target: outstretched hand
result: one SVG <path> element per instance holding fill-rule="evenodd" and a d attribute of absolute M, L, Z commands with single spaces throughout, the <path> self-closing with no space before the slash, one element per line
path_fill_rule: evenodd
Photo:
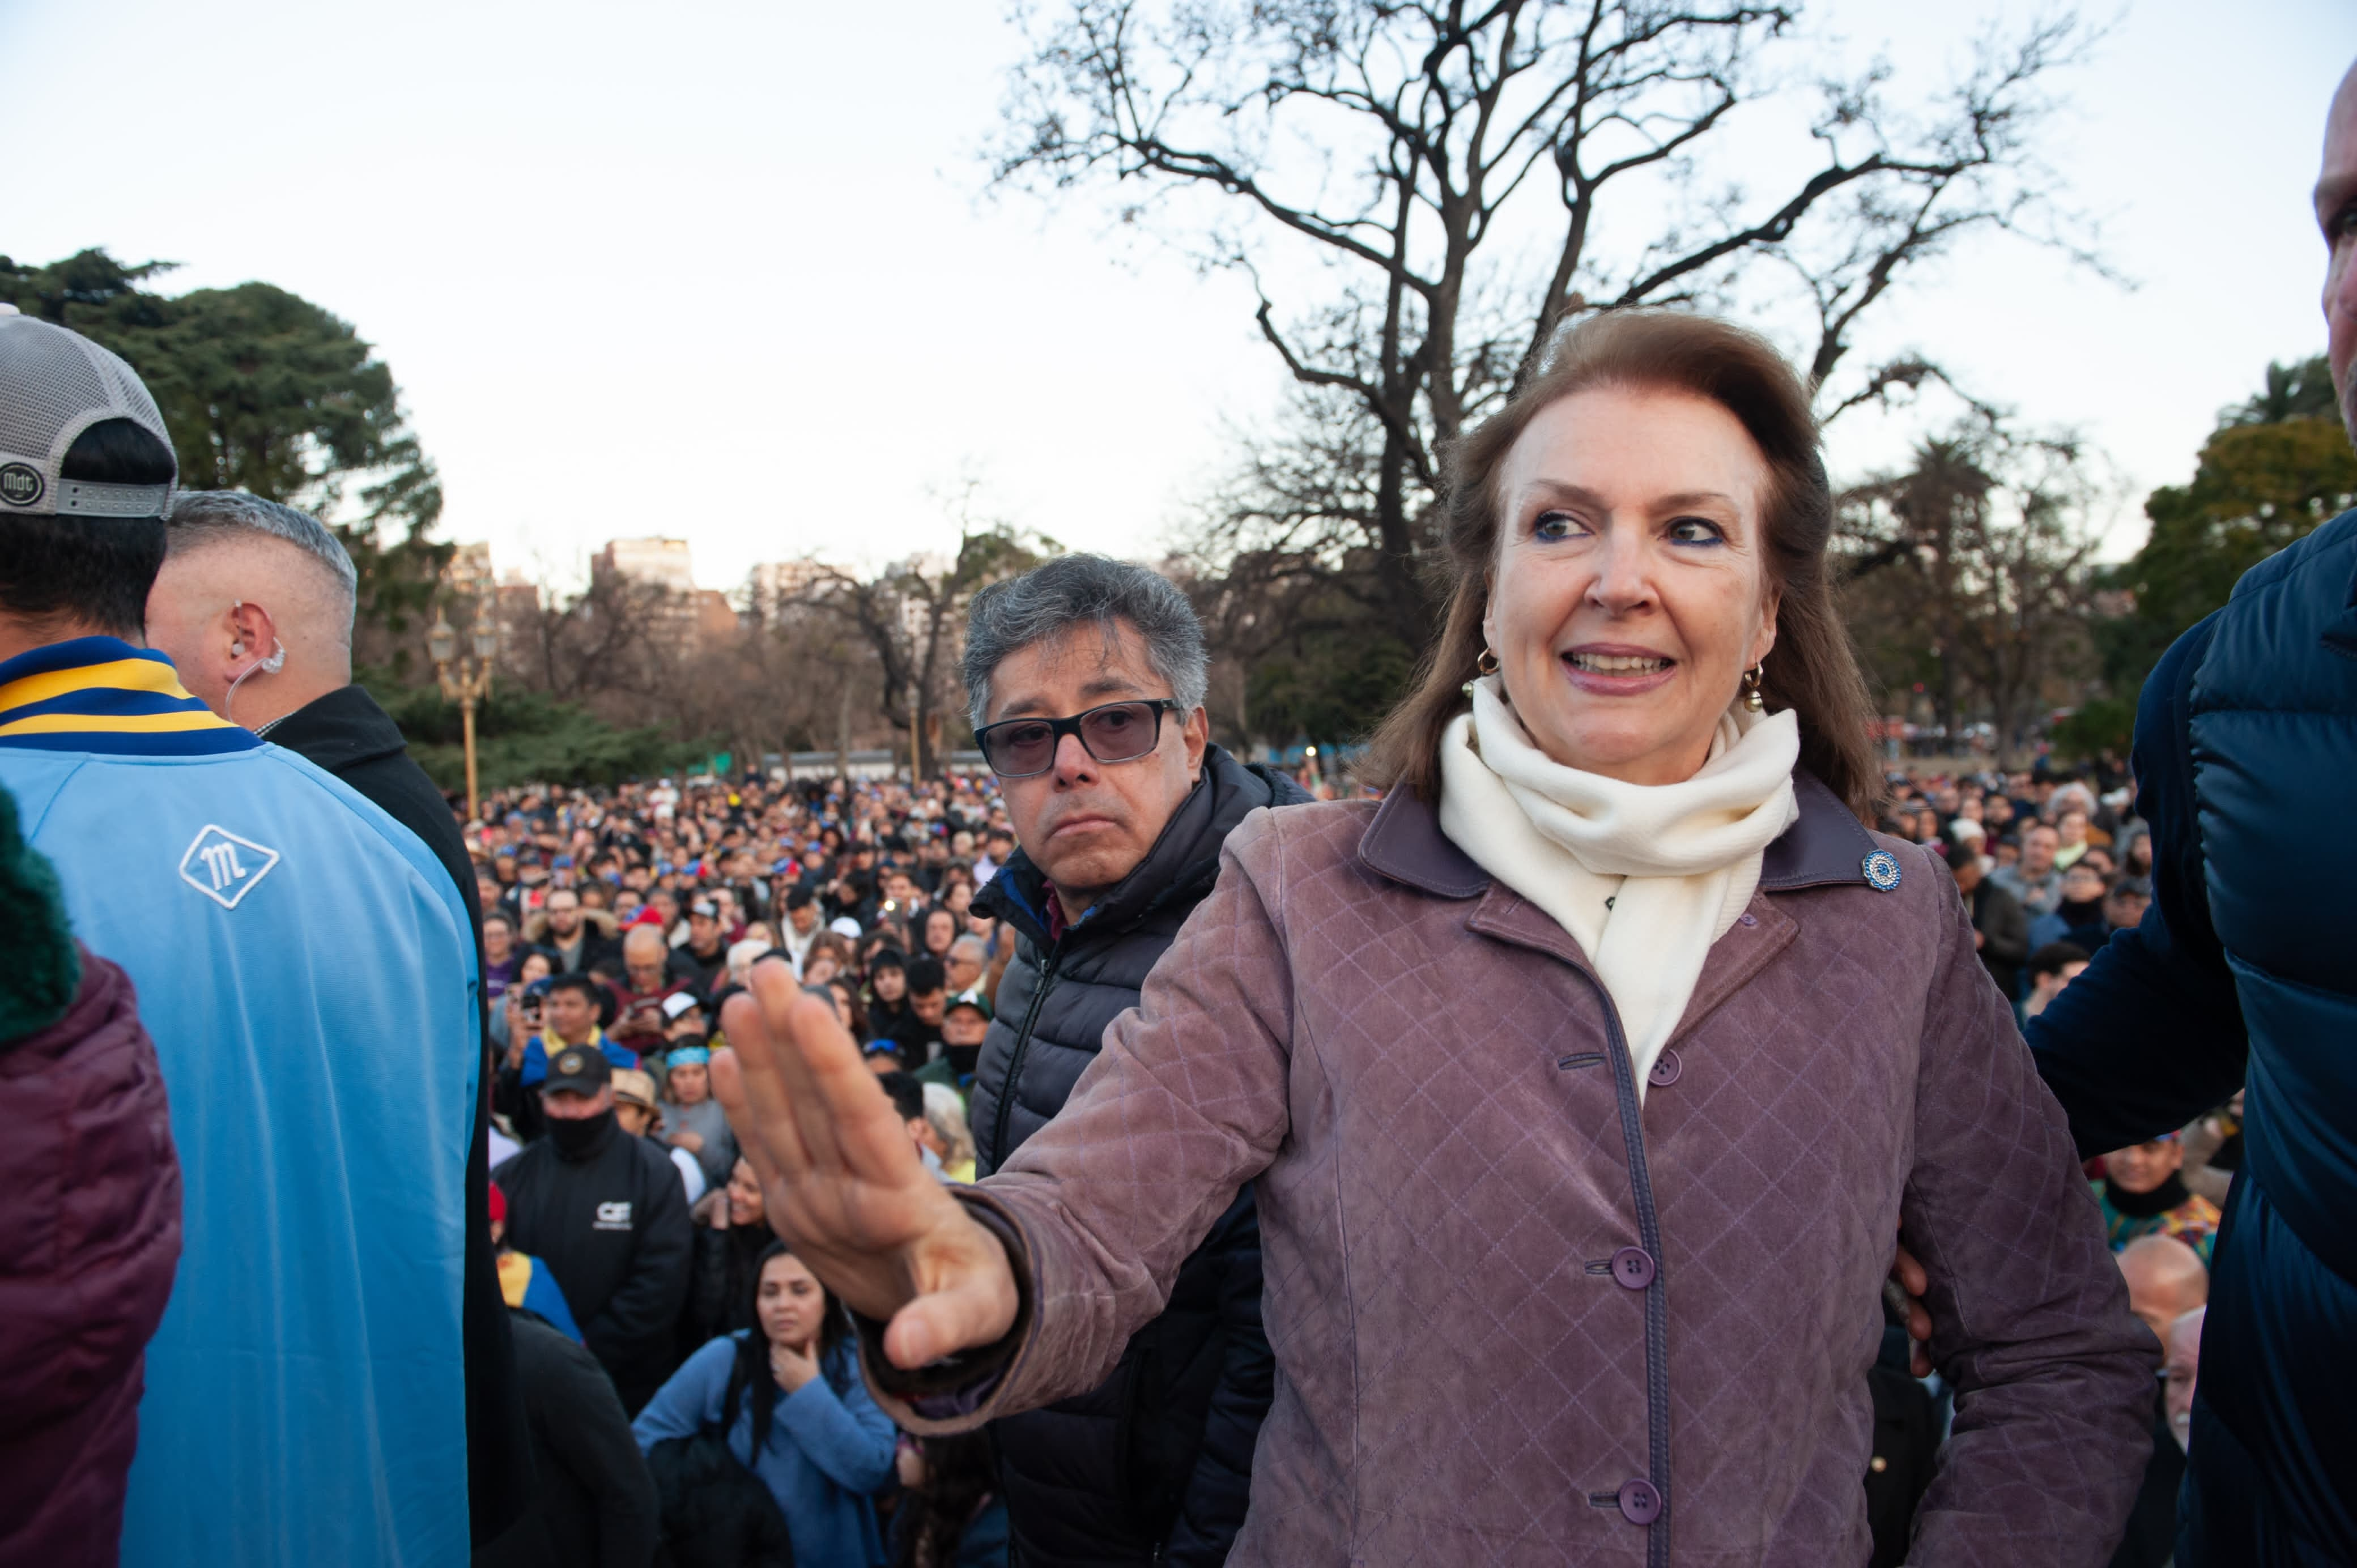
<path fill-rule="evenodd" d="M 803 993 L 782 963 L 760 963 L 750 971 L 748 990 L 725 1004 L 721 1024 L 730 1048 L 712 1059 L 713 1089 L 767 1196 L 770 1222 L 808 1269 L 857 1313 L 887 1323 L 885 1353 L 896 1366 L 910 1369 L 961 1349 L 995 1343 L 1013 1326 L 1019 1298 L 1004 1246 L 927 1172 L 903 1123 L 829 1003 Z"/>

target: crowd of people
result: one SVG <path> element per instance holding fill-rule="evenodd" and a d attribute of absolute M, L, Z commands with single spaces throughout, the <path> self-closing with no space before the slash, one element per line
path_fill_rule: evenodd
<path fill-rule="evenodd" d="M 511 1307 L 531 1313 L 537 1290 L 565 1314 L 550 1321 L 585 1344 L 614 1384 L 614 1423 L 629 1417 L 658 1484 L 633 1489 L 645 1506 L 598 1524 L 645 1542 L 695 1528 L 747 1542 L 790 1539 L 801 1562 L 974 1562 L 1006 1529 L 987 1452 L 964 1444 L 896 1455 L 896 1433 L 864 1389 L 845 1318 L 766 1223 L 763 1193 L 711 1093 L 710 1060 L 727 1045 L 716 1021 L 758 962 L 779 963 L 858 1033 L 920 1156 L 944 1181 L 975 1176 L 965 1104 L 1007 939 L 973 900 L 1014 851 L 1005 812 L 986 777 L 909 784 L 787 783 L 757 776 L 493 793 L 468 838 L 485 930 L 484 993 L 495 1017 L 493 1200 L 503 1212 L 501 1276 Z M 653 1451 L 724 1431 L 770 1496 L 764 1508 L 726 1466 Z M 955 1494 L 966 1514 L 952 1520 L 930 1509 L 929 1498 Z"/>
<path fill-rule="evenodd" d="M 16 940 L 0 995 L 0 1068 L 17 1113 L 0 1149 L 0 1568 L 131 1564 L 1149 1564 L 1556 1561 L 2293 1565 L 2357 1560 L 2352 986 L 2330 900 L 2357 873 L 2349 846 L 2315 832 L 2357 760 L 2357 512 L 2267 559 L 2164 656 L 2141 694 L 2132 762 L 1947 776 L 1885 772 L 1825 566 L 1832 503 L 1806 384 L 1763 338 L 1702 315 L 1625 310 L 1585 319 L 1449 458 L 1447 615 L 1426 665 L 1338 790 L 1232 755 L 1211 739 L 1203 629 L 1184 595 L 1148 567 L 1064 554 L 974 596 L 960 667 L 985 776 L 871 783 L 750 776 L 497 791 L 469 818 L 433 788 L 350 667 L 356 571 L 316 518 L 246 494 L 180 491 L 169 432 L 133 367 L 68 329 L 0 310 L 0 883 Z M 2319 194 L 2333 373 L 2357 429 L 2357 70 L 2334 100 Z"/>

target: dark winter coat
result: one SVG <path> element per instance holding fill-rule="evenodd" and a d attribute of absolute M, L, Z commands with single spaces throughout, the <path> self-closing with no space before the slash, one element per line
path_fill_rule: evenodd
<path fill-rule="evenodd" d="M 660 1536 L 655 1488 L 611 1381 L 592 1353 L 531 1312 L 515 1316 L 512 1339 L 530 1425 L 535 1487 L 524 1516 L 496 1541 L 474 1553 L 472 1568 L 649 1568 Z"/>
<path fill-rule="evenodd" d="M 1982 939 L 1978 956 L 2003 994 L 2011 1000 L 2019 996 L 2019 969 L 2032 948 L 2029 940 L 2029 918 L 2015 896 L 1985 877 L 1968 899 L 1975 927 Z"/>
<path fill-rule="evenodd" d="M 787 1521 L 776 1500 L 759 1480 L 733 1455 L 717 1430 L 659 1442 L 645 1456 L 661 1500 L 662 1535 L 673 1568 L 794 1568 L 796 1559 Z"/>
<path fill-rule="evenodd" d="M 2145 683 L 2135 734 L 2137 813 L 2152 825 L 2155 897 L 2139 927 L 2118 933 L 2029 1028 L 2040 1070 L 2068 1112 L 2081 1152 L 2096 1155 L 2178 1129 L 2248 1084 L 2242 1157 L 2215 1245 L 2178 1561 L 2187 1568 L 2357 1561 L 2357 969 L 2350 958 L 2349 890 L 2357 885 L 2357 843 L 2342 829 L 2357 765 L 2357 512 L 2348 512 L 2244 574 L 2227 606 L 2178 639 Z"/>
<path fill-rule="evenodd" d="M 181 1183 L 156 1050 L 138 1017 L 132 982 L 113 962 L 82 951 L 80 985 L 63 1017 L 35 1033 L 0 1044 L 0 1099 L 8 1121 L 0 1139 L 0 1563 L 43 1568 L 113 1568 L 122 1530 L 126 1479 L 136 1440 L 145 1347 L 165 1311 L 181 1248 Z"/>
<path fill-rule="evenodd" d="M 922 1434 L 969 1427 L 1100 1383 L 1243 1181 L 1259 1197 L 1276 1392 L 1254 1452 L 1250 1513 L 1230 1560 L 1243 1565 L 1449 1563 L 1800 1568 L 1865 1563 L 1873 1413 L 1866 1373 L 1883 1343 L 1882 1291 L 1899 1235 L 1928 1269 L 1932 1359 L 1957 1391 L 1955 1428 L 1915 1522 L 1916 1568 L 2099 1568 L 2117 1540 L 2146 1459 L 2158 1345 L 2134 1317 L 2067 1131 L 2003 1000 L 1976 960 L 1964 909 L 1941 860 L 1920 846 L 1869 835 L 1823 785 L 1799 775 L 1800 821 L 1767 850 L 1756 895 L 1715 944 L 1640 1100 L 1617 1010 L 1579 946 L 1555 921 L 1463 855 L 1415 794 L 1258 812 L 1227 837 L 1223 871 L 1055 1119 L 988 1179 L 951 1192 L 1001 1230 L 1021 1296 L 1011 1335 L 948 1366 L 903 1374 L 877 1352 L 864 1363 L 904 1425 Z"/>
<path fill-rule="evenodd" d="M 487 1206 L 489 1113 L 492 1078 L 486 1015 L 486 1055 L 465 1179 L 466 1251 L 461 1299 L 471 1540 L 479 1546 L 511 1525 L 532 1485 L 525 1412 L 511 1342 L 509 1313 L 498 1286 Z M 480 969 L 482 913 L 475 871 L 450 805 L 405 749 L 405 741 L 392 719 L 362 687 L 349 685 L 315 700 L 271 725 L 267 738 L 331 773 L 415 834 L 448 873 L 469 915 Z"/>
<path fill-rule="evenodd" d="M 493 1175 L 507 1197 L 507 1243 L 544 1262 L 565 1295 L 588 1347 L 612 1378 L 626 1410 L 635 1415 L 674 1365 L 675 1331 L 688 1283 L 692 1241 L 684 1187 L 678 1170 L 662 1150 L 643 1138 L 629 1136 L 609 1121 L 599 1139 L 577 1160 L 565 1158 L 553 1138 L 540 1140 L 502 1164 Z"/>
<path fill-rule="evenodd" d="M 1221 1563 L 1246 1511 L 1252 1450 L 1270 1397 L 1271 1359 L 1259 1316 L 1262 1284 L 1258 1216 L 1249 1191 L 1238 1194 L 1179 1273 L 1164 1313 L 1138 1332 L 1108 1380 L 1092 1391 L 994 1426 L 1017 1558 L 1043 1566 L 1151 1561 Z M 979 1058 L 971 1115 L 983 1171 L 994 1169 L 1059 1112 L 1113 1019 L 1136 1004 L 1145 978 L 1217 879 L 1220 852 L 1229 832 L 1254 809 L 1308 798 L 1281 774 L 1245 766 L 1212 746 L 1199 781 L 1139 866 L 1056 943 L 1048 940 L 1043 875 L 1019 851 L 975 899 L 976 909 L 1009 921 L 1019 934 L 1016 959 L 999 988 L 996 1015 Z"/>
<path fill-rule="evenodd" d="M 755 1264 L 773 1236 L 767 1225 L 742 1227 L 693 1226 L 693 1256 L 690 1284 L 682 1316 L 678 1350 L 689 1355 L 717 1336 L 754 1327 L 751 1307 L 754 1293 Z"/>

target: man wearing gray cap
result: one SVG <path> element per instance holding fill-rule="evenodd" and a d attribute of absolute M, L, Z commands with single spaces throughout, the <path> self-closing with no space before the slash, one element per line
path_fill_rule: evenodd
<path fill-rule="evenodd" d="M 186 1182 L 183 1255 L 170 1302 L 150 1347 L 122 1537 L 122 1561 L 133 1564 L 463 1564 L 469 1554 L 460 1307 L 465 1174 L 479 1074 L 475 955 L 459 893 L 417 838 L 328 774 L 211 714 L 143 641 L 145 601 L 162 559 L 177 469 L 167 432 L 148 392 L 124 360 L 65 328 L 0 309 L 0 782 L 17 797 L 32 843 L 56 865 L 75 933 L 132 975 L 156 1046 Z M 258 666 L 277 654 L 250 646 L 238 658 Z M 362 943 L 349 940 L 356 911 L 371 923 Z"/>

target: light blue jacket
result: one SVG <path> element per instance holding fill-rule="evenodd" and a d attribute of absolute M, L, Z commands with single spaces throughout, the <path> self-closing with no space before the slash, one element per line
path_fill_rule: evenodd
<path fill-rule="evenodd" d="M 458 1568 L 469 1559 L 460 1324 L 464 1176 L 479 1071 L 474 956 L 463 906 L 446 872 L 414 835 L 328 773 L 203 712 L 159 655 L 96 637 L 52 646 L 0 663 L 0 781 L 16 794 L 32 843 L 56 864 L 76 935 L 129 972 L 161 1063 L 185 1185 L 184 1248 L 170 1304 L 148 1353 L 121 1559 L 130 1568 L 312 1568 L 315 1564 Z"/>
<path fill-rule="evenodd" d="M 893 1482 L 897 1429 L 870 1396 L 858 1369 L 856 1353 L 848 1343 L 839 1348 L 821 1376 L 777 1400 L 767 1442 L 758 1457 L 752 1453 L 750 1398 L 740 1394 L 737 1416 L 727 1435 L 728 1447 L 768 1487 L 786 1519 L 797 1563 L 865 1568 L 886 1561 L 871 1497 Z M 632 1427 L 642 1453 L 666 1439 L 689 1436 L 721 1419 L 733 1359 L 745 1332 L 716 1337 L 690 1357 L 640 1412 Z"/>

